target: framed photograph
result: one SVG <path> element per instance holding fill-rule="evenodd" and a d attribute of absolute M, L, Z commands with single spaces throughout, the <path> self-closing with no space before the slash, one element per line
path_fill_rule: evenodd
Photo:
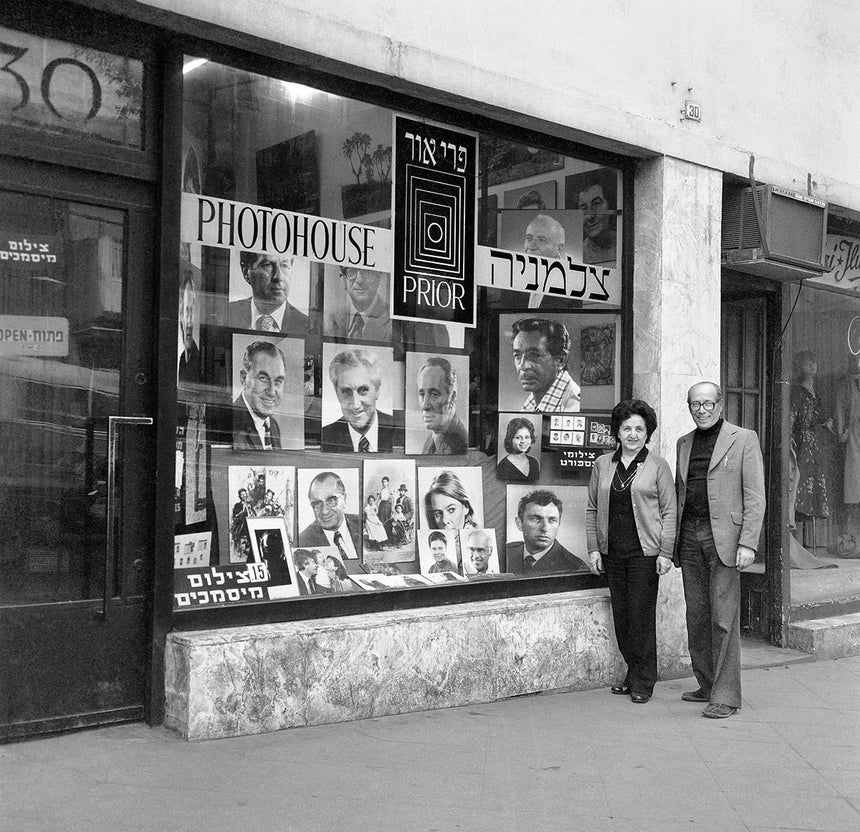
<path fill-rule="evenodd" d="M 393 405 L 396 380 L 395 365 L 392 347 L 346 345 L 326 342 L 323 346 L 323 382 L 321 447 L 324 452 L 341 453 L 366 453 L 391 452 L 394 442 Z"/>
<path fill-rule="evenodd" d="M 406 354 L 406 374 L 405 451 L 410 454 L 463 455 L 468 451 L 469 399 L 469 355 L 441 354 L 411 352 Z"/>
<path fill-rule="evenodd" d="M 304 336 L 308 333 L 311 277 L 312 265 L 308 259 L 288 256 L 279 257 L 231 249 L 230 254 L 229 279 L 229 292 L 225 324 L 228 328 L 278 333 L 283 335 Z M 263 312 L 268 317 L 261 319 Z"/>
<path fill-rule="evenodd" d="M 418 529 L 447 529 L 458 530 L 466 528 L 483 528 L 483 518 L 482 469 L 476 465 L 472 467 L 419 467 L 418 472 L 418 490 L 421 504 L 417 509 L 419 518 Z"/>
<path fill-rule="evenodd" d="M 434 575 L 446 572 L 460 572 L 458 531 L 451 529 L 422 529 L 417 532 L 420 569 L 421 573 L 427 575 Z"/>
<path fill-rule="evenodd" d="M 265 336 L 264 332 L 256 335 L 246 334 L 234 334 L 232 340 L 232 443 L 235 450 L 304 450 L 304 340 Z"/>
<path fill-rule="evenodd" d="M 194 390 L 202 382 L 200 352 L 200 307 L 201 273 L 199 268 L 185 260 L 180 260 L 179 318 L 177 377 L 177 383 L 180 388 Z"/>
<path fill-rule="evenodd" d="M 519 411 L 549 413 L 574 413 L 582 411 L 610 411 L 621 395 L 617 374 L 611 384 L 581 387 L 583 329 L 617 325 L 621 317 L 615 313 L 567 312 L 546 312 L 541 310 L 530 313 L 499 313 L 498 325 L 498 410 L 504 412 Z M 620 359 L 620 344 L 614 338 L 613 351 L 613 366 L 617 366 Z"/>
<path fill-rule="evenodd" d="M 615 267 L 617 263 L 618 185 L 620 178 L 616 169 L 603 167 L 565 177 L 565 206 L 569 209 L 578 209 L 582 214 L 582 262 L 588 264 L 602 264 Z"/>
<path fill-rule="evenodd" d="M 504 195 L 504 208 L 537 211 L 555 210 L 556 206 L 556 195 L 557 181 L 553 179 L 528 186 L 507 190 Z"/>
<path fill-rule="evenodd" d="M 363 559 L 365 563 L 379 562 L 386 563 L 412 562 L 415 558 L 415 461 L 399 459 L 366 459 L 363 466 L 363 508 L 362 512 L 364 540 Z"/>
<path fill-rule="evenodd" d="M 462 559 L 463 574 L 469 577 L 500 573 L 500 566 L 495 529 L 463 529 L 459 531 L 459 540 Z"/>
<path fill-rule="evenodd" d="M 344 562 L 351 561 L 356 562 L 361 555 L 362 537 L 362 524 L 359 512 L 360 496 L 359 468 L 300 468 L 297 472 L 296 500 L 298 508 L 298 547 L 305 548 L 335 547 Z"/>
<path fill-rule="evenodd" d="M 542 417 L 539 413 L 498 413 L 498 440 L 496 472 L 498 479 L 515 482 L 537 482 L 540 478 L 541 465 Z"/>
<path fill-rule="evenodd" d="M 269 574 L 269 598 L 274 597 L 271 591 L 273 587 L 281 587 L 278 597 L 293 597 L 299 594 L 292 552 L 283 517 L 253 517 L 246 520 L 251 546 L 253 561 L 266 564 Z"/>
<path fill-rule="evenodd" d="M 601 325 L 583 327 L 581 331 L 581 347 L 580 378 L 582 386 L 614 385 L 615 375 L 615 350 L 616 328 L 615 322 Z"/>
<path fill-rule="evenodd" d="M 389 312 L 389 298 L 390 276 L 388 272 L 326 264 L 324 282 L 324 322 L 323 335 L 327 338 L 345 339 L 351 342 L 376 342 L 389 345 L 392 339 L 392 323 Z"/>
<path fill-rule="evenodd" d="M 588 487 L 560 485 L 537 486 L 517 484 L 506 486 L 506 506 L 507 516 L 505 562 L 502 571 L 533 576 L 588 571 L 585 514 Z"/>

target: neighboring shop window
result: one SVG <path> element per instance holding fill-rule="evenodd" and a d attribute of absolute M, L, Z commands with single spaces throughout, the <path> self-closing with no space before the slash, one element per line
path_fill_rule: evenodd
<path fill-rule="evenodd" d="M 791 566 L 798 571 L 840 565 L 840 573 L 852 568 L 851 559 L 860 558 L 860 295 L 846 293 L 860 277 L 860 222 L 841 211 L 829 217 L 825 261 L 830 270 L 823 277 L 806 280 L 802 288 L 792 287 L 792 302 L 796 302 L 791 320 L 792 375 L 790 398 L 791 448 L 791 486 L 789 494 L 789 516 L 792 522 Z M 814 601 L 802 571 L 792 572 L 792 602 Z M 850 578 L 844 574 L 840 582 L 846 586 Z M 840 288 L 841 292 L 830 291 L 821 287 Z"/>
<path fill-rule="evenodd" d="M 286 82 L 187 57 L 184 80 L 182 233 L 180 279 L 175 567 L 176 608 L 209 605 L 586 572 L 584 514 L 591 459 L 612 446 L 608 415 L 621 390 L 621 171 L 548 151 L 473 132 Z"/>

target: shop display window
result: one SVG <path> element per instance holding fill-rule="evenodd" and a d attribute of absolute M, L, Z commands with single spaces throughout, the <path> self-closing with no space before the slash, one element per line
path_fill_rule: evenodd
<path fill-rule="evenodd" d="M 188 57 L 184 77 L 175 501 L 175 609 L 230 604 L 585 573 L 584 505 L 591 460 L 614 445 L 608 416 L 622 389 L 622 175 L 619 169 L 300 85 Z"/>

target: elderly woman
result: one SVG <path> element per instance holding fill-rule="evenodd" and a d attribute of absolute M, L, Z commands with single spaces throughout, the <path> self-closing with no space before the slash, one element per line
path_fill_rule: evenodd
<path fill-rule="evenodd" d="M 461 529 L 478 527 L 469 495 L 458 476 L 453 471 L 443 470 L 434 478 L 424 498 L 425 514 L 429 529 Z"/>
<path fill-rule="evenodd" d="M 508 424 L 504 441 L 504 449 L 508 454 L 499 461 L 497 468 L 497 475 L 500 479 L 524 482 L 534 482 L 538 480 L 540 469 L 540 465 L 536 459 L 528 455 L 535 442 L 534 424 L 529 419 L 522 417 L 512 418 Z"/>
<path fill-rule="evenodd" d="M 656 610 L 659 577 L 671 569 L 676 529 L 677 506 L 673 478 L 668 463 L 662 458 L 649 452 L 646 445 L 658 425 L 653 408 L 641 399 L 620 401 L 611 413 L 611 430 L 618 442 L 617 449 L 598 458 L 594 464 L 589 485 L 586 513 L 586 527 L 590 569 L 595 574 L 607 572 L 617 643 L 628 668 L 623 683 L 611 687 L 611 693 L 630 696 L 634 703 L 647 703 L 657 679 Z"/>

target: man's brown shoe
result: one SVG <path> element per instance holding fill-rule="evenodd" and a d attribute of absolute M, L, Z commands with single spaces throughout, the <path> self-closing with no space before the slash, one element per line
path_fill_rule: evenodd
<path fill-rule="evenodd" d="M 692 702 L 709 702 L 709 695 L 705 694 L 703 690 L 700 687 L 699 689 L 682 693 L 681 698 L 683 701 Z"/>
<path fill-rule="evenodd" d="M 735 714 L 737 710 L 735 707 L 717 703 L 711 703 L 702 712 L 703 717 L 715 719 L 727 718 Z"/>

